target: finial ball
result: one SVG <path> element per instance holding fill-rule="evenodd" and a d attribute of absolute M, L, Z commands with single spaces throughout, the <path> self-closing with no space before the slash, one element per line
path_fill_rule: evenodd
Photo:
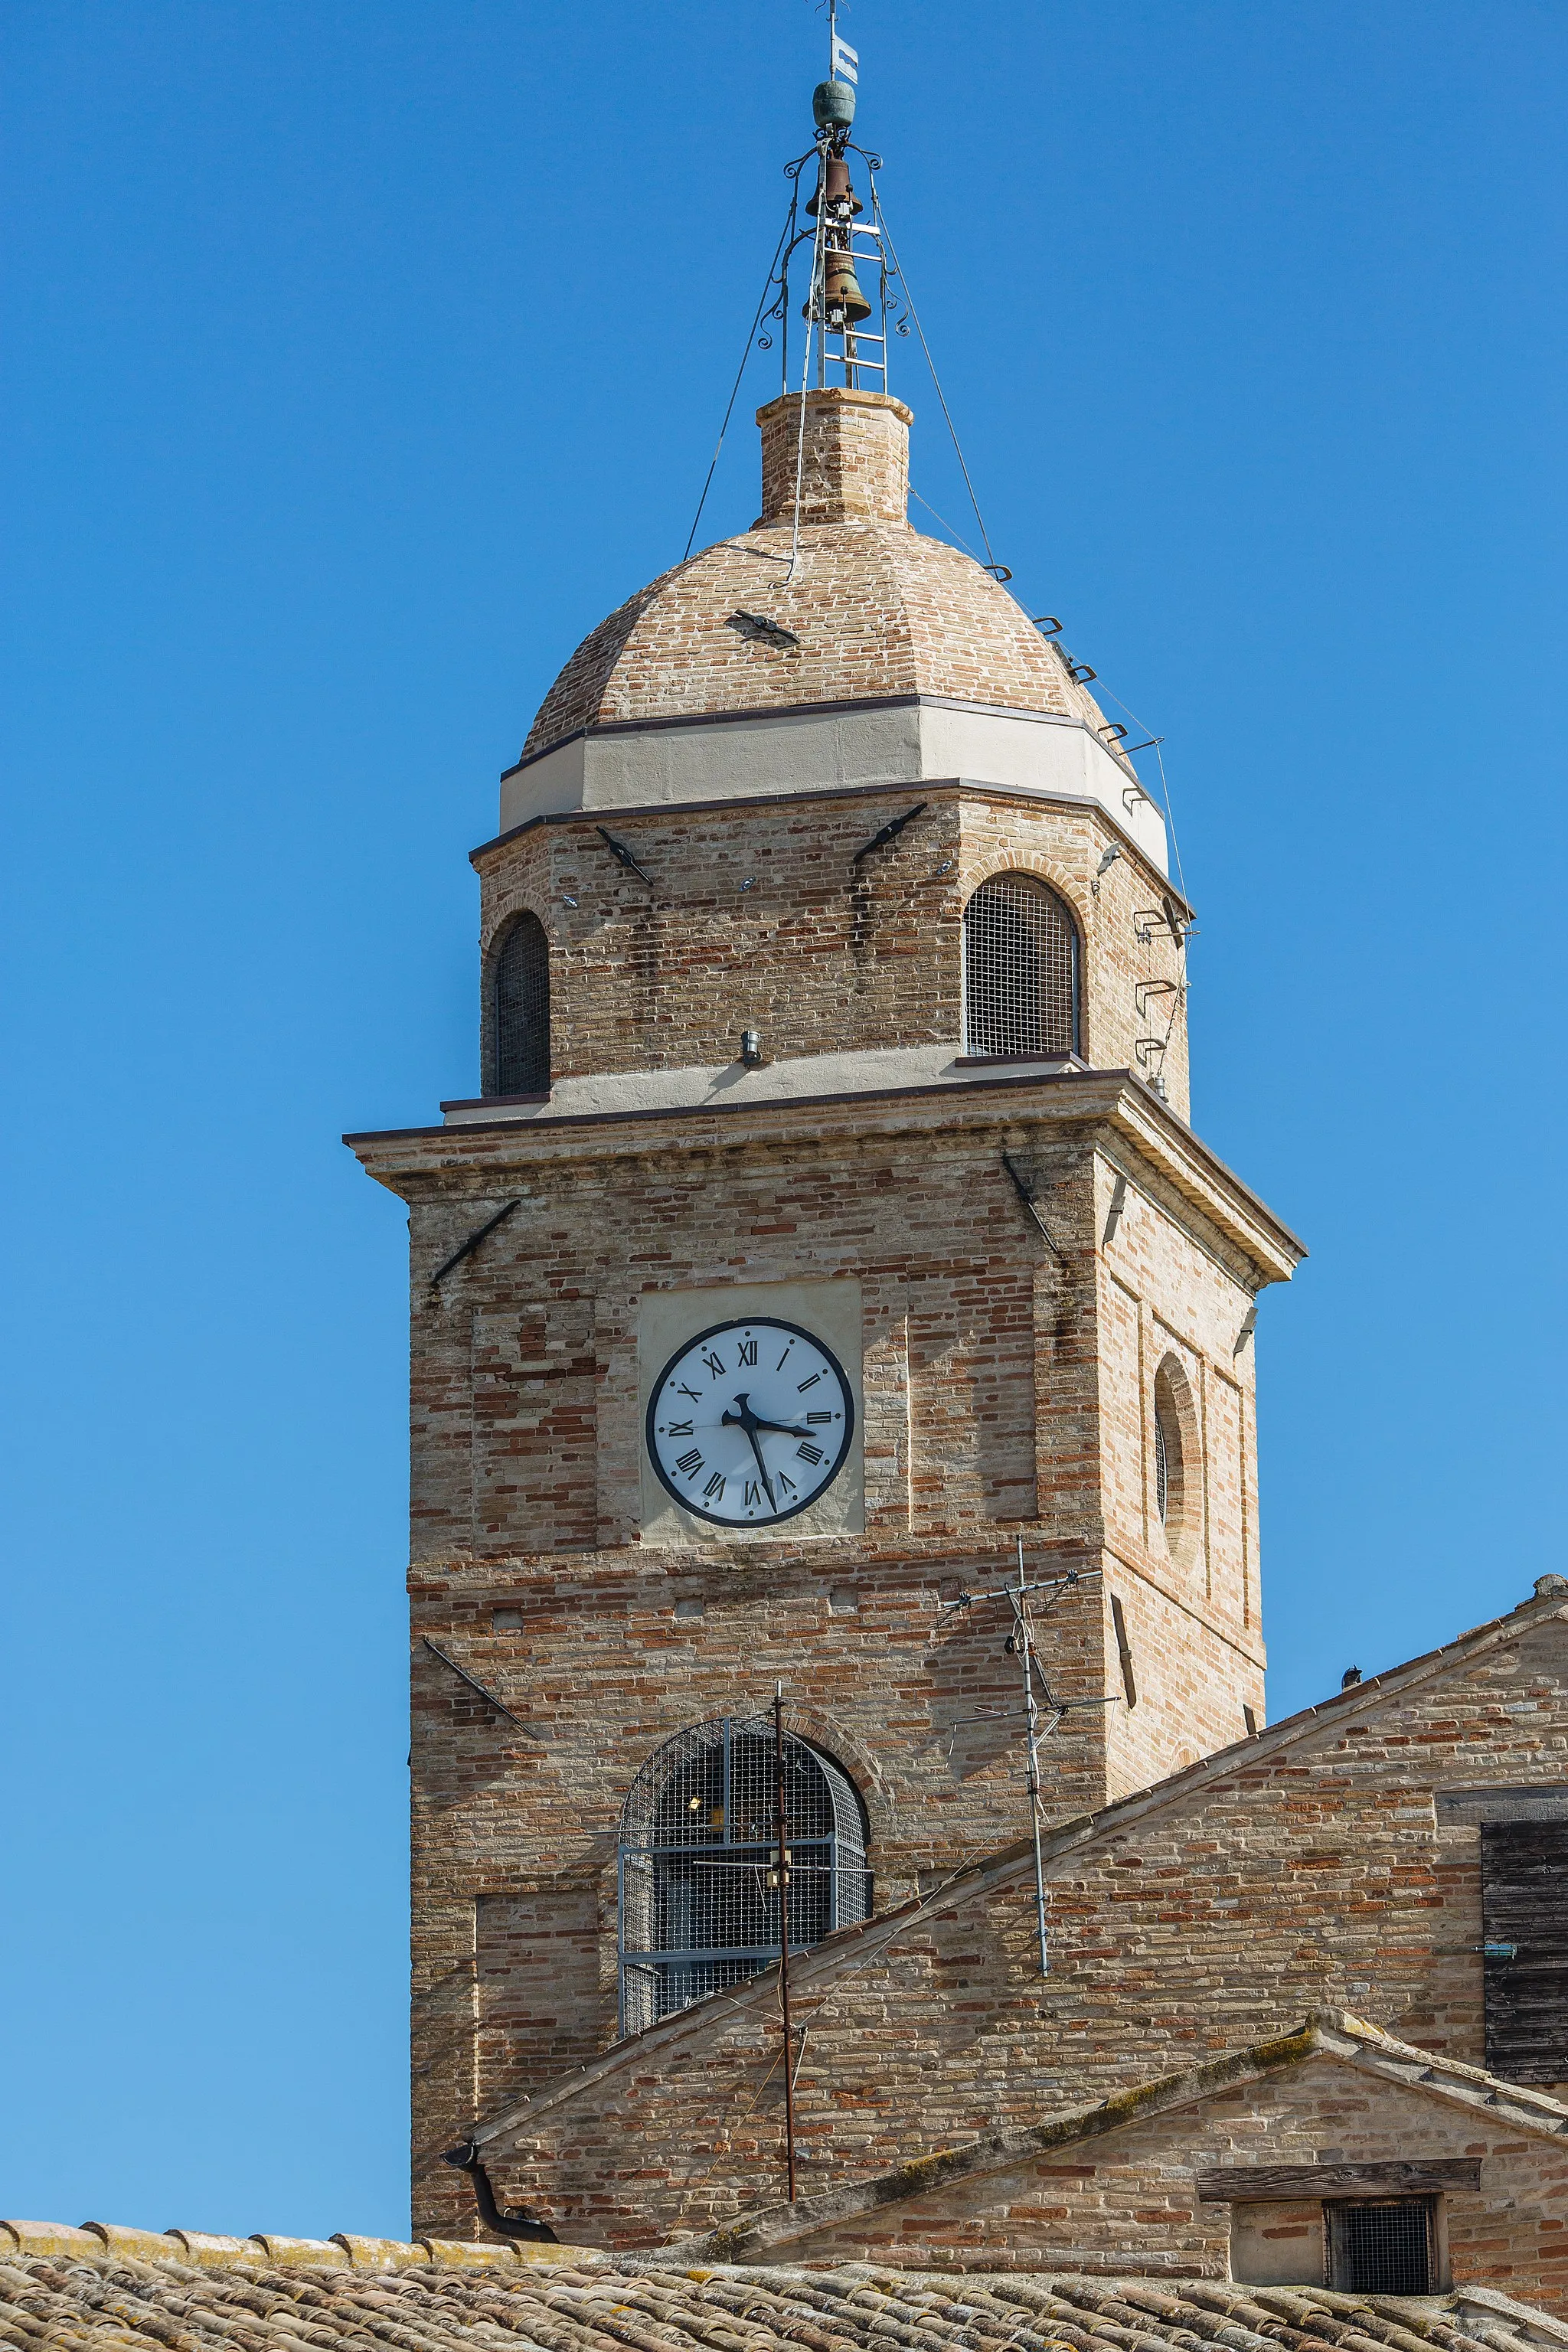
<path fill-rule="evenodd" d="M 814 118 L 818 131 L 827 132 L 847 131 L 853 124 L 856 104 L 856 91 L 850 84 L 837 79 L 828 79 L 818 84 L 813 92 L 813 107 Z"/>

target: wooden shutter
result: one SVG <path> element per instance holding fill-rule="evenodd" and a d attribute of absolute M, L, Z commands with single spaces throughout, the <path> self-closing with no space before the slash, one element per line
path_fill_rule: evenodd
<path fill-rule="evenodd" d="M 1487 1953 L 1484 1960 L 1486 2068 L 1508 2080 L 1528 2084 L 1558 2084 L 1568 2080 L 1568 1823 L 1487 1822 L 1481 1824 L 1482 1918 L 1485 1945 L 1515 1948 Z"/>

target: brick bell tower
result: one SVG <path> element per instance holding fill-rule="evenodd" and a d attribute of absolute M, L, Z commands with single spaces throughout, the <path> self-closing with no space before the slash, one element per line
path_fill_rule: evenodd
<path fill-rule="evenodd" d="M 444 1105 L 442 1124 L 348 1138 L 369 1172 L 408 1203 L 411 1238 L 414 2125 L 416 2228 L 448 2238 L 476 2233 L 470 2184 L 440 2158 L 473 2121 L 561 2076 L 616 2038 L 763 1967 L 776 1949 L 763 1715 L 781 1682 L 788 1738 L 792 1938 L 808 1942 L 1029 1829 L 1006 1607 L 961 1600 L 1016 1575 L 1078 1580 L 1036 1598 L 1043 1693 L 1068 1706 L 1041 1751 L 1046 1815 L 1080 1813 L 1245 1736 L 1264 1709 L 1251 1326 L 1258 1290 L 1293 1271 L 1300 1247 L 1187 1125 L 1186 907 L 1168 875 L 1163 822 L 1075 667 L 986 570 L 907 520 L 910 409 L 886 392 L 848 159 L 849 90 L 822 85 L 801 237 L 818 382 L 762 408 L 762 514 L 625 602 L 571 656 L 501 783 L 499 832 L 479 848 L 482 1095 Z"/>

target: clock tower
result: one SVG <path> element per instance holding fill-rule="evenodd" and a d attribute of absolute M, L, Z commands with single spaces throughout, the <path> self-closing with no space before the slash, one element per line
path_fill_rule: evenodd
<path fill-rule="evenodd" d="M 1073 663 L 990 572 L 907 519 L 910 408 L 886 390 L 867 276 L 844 83 L 819 90 L 801 242 L 817 379 L 761 409 L 761 516 L 629 596 L 571 656 L 501 782 L 498 832 L 479 848 L 482 1094 L 442 1105 L 441 1123 L 348 1139 L 370 1173 L 408 1202 L 411 1242 L 415 2226 L 447 2238 L 474 2232 L 469 2185 L 439 2159 L 476 2118 L 566 2074 L 613 2042 L 763 1967 L 778 1948 L 764 1712 L 784 1686 L 794 1938 L 808 1941 L 902 1899 L 965 1859 L 1028 1834 L 1029 1805 L 1008 1611 L 979 1597 L 1025 1570 L 1036 1594 L 1046 1817 L 1079 1814 L 1246 1735 L 1264 1710 L 1251 1326 L 1258 1289 L 1293 1271 L 1300 1246 L 1188 1125 L 1187 906 L 1170 877 L 1163 818 Z"/>

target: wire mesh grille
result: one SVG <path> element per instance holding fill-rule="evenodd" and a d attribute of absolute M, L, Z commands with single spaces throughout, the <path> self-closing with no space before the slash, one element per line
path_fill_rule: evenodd
<path fill-rule="evenodd" d="M 629 2032 L 765 1969 L 780 1957 L 780 1896 L 774 1864 L 777 1770 L 772 1721 L 762 1717 L 712 1721 L 678 1735 L 645 1765 L 627 1801 L 620 1852 L 620 1946 L 622 2029 Z M 790 1945 L 800 1949 L 868 1915 L 869 1888 L 859 1799 L 840 1769 L 798 1738 L 785 1735 L 784 1779 Z"/>
<path fill-rule="evenodd" d="M 1005 873 L 982 883 L 970 898 L 964 913 L 964 996 L 966 1050 L 972 1054 L 1067 1054 L 1079 1050 L 1078 933 L 1069 913 L 1054 892 L 1027 876 Z"/>
<path fill-rule="evenodd" d="M 549 957 L 547 938 L 540 919 L 527 912 L 518 918 L 503 936 L 493 964 L 494 1092 L 504 1095 L 547 1091 L 550 1082 L 549 996 Z"/>
<path fill-rule="evenodd" d="M 1429 2200 L 1331 2202 L 1329 2209 L 1333 2287 L 1350 2292 L 1422 2294 L 1432 2293 L 1432 2216 Z"/>
<path fill-rule="evenodd" d="M 1156 1499 L 1158 1516 L 1163 1522 L 1167 1520 L 1170 1496 L 1170 1465 L 1165 1414 L 1157 1402 L 1155 1410 L 1154 1444 Z"/>

